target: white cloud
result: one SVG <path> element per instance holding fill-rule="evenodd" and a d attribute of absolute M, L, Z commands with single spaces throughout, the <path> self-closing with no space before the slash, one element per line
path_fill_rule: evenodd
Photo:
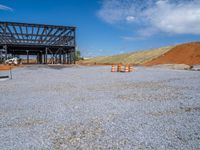
<path fill-rule="evenodd" d="M 125 10 L 124 9 L 122 5 L 121 6 L 121 1 L 115 0 L 110 0 L 106 1 L 107 0 L 103 1 L 102 8 L 98 13 L 98 16 L 102 18 L 102 19 L 108 23 L 113 23 L 123 20 L 125 16 L 124 15 Z"/>
<path fill-rule="evenodd" d="M 147 16 L 151 25 L 159 29 L 164 32 L 172 33 L 177 34 L 200 34 L 200 25 L 199 27 L 200 21 L 200 2 L 198 1 L 189 2 L 181 3 L 177 4 L 171 3 L 168 1 L 158 1 L 156 7 L 148 10 L 147 9 L 146 14 L 151 14 Z"/>
<path fill-rule="evenodd" d="M 130 23 L 134 22 L 135 21 L 135 17 L 133 16 L 127 16 L 126 19 L 127 22 Z"/>
<path fill-rule="evenodd" d="M 14 10 L 10 7 L 0 4 L 0 10 L 8 11 L 12 11 Z"/>
<path fill-rule="evenodd" d="M 103 49 L 99 49 L 98 52 L 103 52 L 104 50 Z"/>
<path fill-rule="evenodd" d="M 153 27 L 145 27 L 147 28 L 139 29 L 137 32 L 140 37 L 140 38 L 145 37 L 149 37 L 159 32 L 157 28 Z"/>
<path fill-rule="evenodd" d="M 124 51 L 123 50 L 118 53 L 123 54 L 126 52 Z"/>
<path fill-rule="evenodd" d="M 143 0 L 103 0 L 102 7 L 98 12 L 98 16 L 102 19 L 108 23 L 114 24 L 119 23 L 123 23 L 125 24 L 130 23 L 137 26 L 142 26 L 137 31 L 140 35 L 145 36 L 149 36 L 158 32 L 164 32 L 172 34 L 193 34 L 200 35 L 200 0 L 147 0 L 149 1 Z"/>
<path fill-rule="evenodd" d="M 128 41 L 132 41 L 135 40 L 135 37 L 131 36 L 121 36 L 121 38 Z"/>

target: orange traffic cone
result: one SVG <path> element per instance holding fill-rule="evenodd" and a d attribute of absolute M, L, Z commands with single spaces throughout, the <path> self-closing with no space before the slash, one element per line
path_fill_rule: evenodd
<path fill-rule="evenodd" d="M 115 67 L 116 66 L 112 65 L 111 70 L 111 72 L 115 72 Z"/>
<path fill-rule="evenodd" d="M 125 67 L 125 72 L 129 72 L 129 66 L 128 63 Z"/>
<path fill-rule="evenodd" d="M 117 72 L 121 72 L 122 70 L 122 65 L 120 64 L 118 64 L 117 68 Z"/>
<path fill-rule="evenodd" d="M 129 67 L 129 72 L 133 72 L 133 68 L 130 64 Z"/>

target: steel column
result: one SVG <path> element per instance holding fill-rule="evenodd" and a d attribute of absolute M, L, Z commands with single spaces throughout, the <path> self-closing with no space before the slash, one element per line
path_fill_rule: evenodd
<path fill-rule="evenodd" d="M 49 63 L 47 62 L 48 60 L 48 48 L 45 48 L 45 64 Z"/>
<path fill-rule="evenodd" d="M 66 53 L 64 53 L 63 56 L 63 64 L 66 64 Z"/>
<path fill-rule="evenodd" d="M 40 51 L 39 56 L 39 64 L 42 64 L 42 51 Z"/>
<path fill-rule="evenodd" d="M 3 49 L 5 50 L 5 60 L 7 60 L 8 59 L 7 54 L 7 45 L 4 45 Z"/>
<path fill-rule="evenodd" d="M 61 49 L 59 49 L 59 63 L 62 64 L 61 55 Z"/>
<path fill-rule="evenodd" d="M 2 61 L 2 50 L 0 50 L 0 64 Z"/>
<path fill-rule="evenodd" d="M 76 64 L 76 54 L 74 50 L 73 55 L 73 63 Z"/>
<path fill-rule="evenodd" d="M 46 55 L 45 57 L 45 53 L 44 52 L 43 59 L 43 64 L 45 64 L 46 60 L 45 59 Z"/>
<path fill-rule="evenodd" d="M 29 51 L 27 49 L 26 53 L 27 51 L 27 64 L 29 64 Z"/>

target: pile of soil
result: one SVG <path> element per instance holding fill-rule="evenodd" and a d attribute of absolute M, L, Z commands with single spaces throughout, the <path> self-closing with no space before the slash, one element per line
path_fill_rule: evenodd
<path fill-rule="evenodd" d="M 146 65 L 150 65 L 167 64 L 179 64 L 196 65 L 200 65 L 200 42 L 196 42 L 194 43 L 190 43 L 179 45 L 173 48 L 169 51 L 163 55 L 145 64 Z"/>
<path fill-rule="evenodd" d="M 15 68 L 15 66 L 5 65 L 0 65 L 0 71 L 10 70 L 11 69 Z"/>
<path fill-rule="evenodd" d="M 193 68 L 189 65 L 183 64 L 162 64 L 158 65 L 154 65 L 153 67 L 158 68 L 173 69 L 178 70 L 190 70 Z"/>

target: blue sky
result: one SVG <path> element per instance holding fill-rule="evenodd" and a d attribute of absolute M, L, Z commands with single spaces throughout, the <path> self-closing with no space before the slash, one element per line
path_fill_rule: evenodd
<path fill-rule="evenodd" d="M 0 20 L 3 21 L 24 22 L 31 23 L 39 23 L 61 25 L 72 25 L 77 27 L 77 39 L 78 47 L 81 51 L 83 55 L 88 57 L 102 55 L 109 55 L 129 52 L 165 46 L 194 41 L 200 41 L 200 0 L 56 0 L 0 0 Z"/>

